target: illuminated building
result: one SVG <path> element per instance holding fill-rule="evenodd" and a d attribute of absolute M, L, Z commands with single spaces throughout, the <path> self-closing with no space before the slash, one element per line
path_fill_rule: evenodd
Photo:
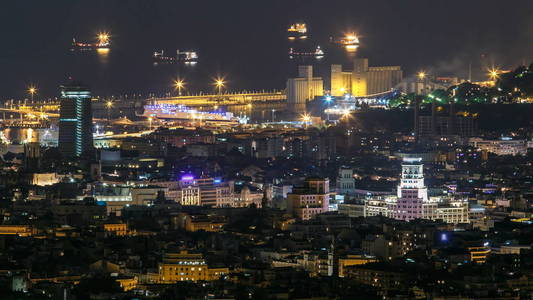
<path fill-rule="evenodd" d="M 295 216 L 301 220 L 308 220 L 313 218 L 314 216 L 328 211 L 329 205 L 329 199 L 330 195 L 329 190 L 329 179 L 317 178 L 307 178 L 303 187 L 294 187 L 292 192 L 287 195 L 287 212 Z"/>
<path fill-rule="evenodd" d="M 421 159 L 404 158 L 404 162 L 402 165 L 402 175 L 400 184 L 398 187 L 398 199 L 393 212 L 393 218 L 405 220 L 409 221 L 414 219 L 421 218 L 423 209 L 422 203 L 428 201 L 427 190 L 424 183 L 423 165 L 420 163 Z"/>
<path fill-rule="evenodd" d="M 289 78 L 287 81 L 287 101 L 289 105 L 302 105 L 318 96 L 323 95 L 323 81 L 321 77 L 313 77 L 313 67 L 309 65 L 303 66 L 298 66 L 298 78 Z"/>
<path fill-rule="evenodd" d="M 405 78 L 399 85 L 399 88 L 402 92 L 407 93 L 413 93 L 417 95 L 427 95 L 436 90 L 441 89 L 445 90 L 451 86 L 459 84 L 459 79 L 456 77 L 441 77 L 427 76 L 427 74 L 420 72 L 417 76 Z"/>
<path fill-rule="evenodd" d="M 165 194 L 168 199 L 172 199 L 177 202 L 183 205 L 192 206 L 206 205 L 216 207 L 227 207 L 232 206 L 234 201 L 233 184 L 230 182 L 223 182 L 222 179 L 209 177 L 196 178 L 192 175 L 188 174 L 182 176 L 179 181 L 159 182 L 154 183 L 169 190 Z"/>
<path fill-rule="evenodd" d="M 30 180 L 30 184 L 40 186 L 47 186 L 52 185 L 57 183 L 61 180 L 60 179 L 57 175 L 57 173 L 34 173 L 30 176 L 32 176 Z"/>
<path fill-rule="evenodd" d="M 23 237 L 28 237 L 33 235 L 34 231 L 30 225 L 0 225 L 0 235 L 15 235 Z"/>
<path fill-rule="evenodd" d="M 105 183 L 96 185 L 95 184 L 93 197 L 102 205 L 105 205 L 108 214 L 114 213 L 119 217 L 123 208 L 134 205 L 143 206 L 147 206 L 152 205 L 157 198 L 159 194 L 163 193 L 164 194 L 168 193 L 168 188 L 164 187 L 149 185 L 143 185 L 141 184 L 132 186 L 130 185 L 117 185 L 115 184 L 111 185 Z M 85 196 L 78 196 L 79 201 Z"/>
<path fill-rule="evenodd" d="M 120 277 L 116 279 L 116 282 L 118 282 L 123 291 L 127 292 L 128 291 L 135 289 L 137 287 L 138 281 L 137 277 L 133 276 L 134 277 L 127 277 L 123 276 L 125 277 Z"/>
<path fill-rule="evenodd" d="M 189 232 L 194 232 L 202 230 L 208 232 L 219 232 L 223 230 L 223 226 L 227 223 L 224 219 L 218 216 L 215 216 L 199 214 L 180 213 L 171 221 L 175 222 L 175 229 L 183 229 Z"/>
<path fill-rule="evenodd" d="M 337 193 L 343 195 L 349 194 L 353 194 L 354 193 L 355 185 L 355 181 L 353 169 L 349 168 L 341 168 L 340 167 L 339 172 L 337 179 L 337 183 L 336 187 L 337 189 Z"/>
<path fill-rule="evenodd" d="M 165 192 L 165 198 L 168 200 L 172 200 L 185 206 L 196 206 L 200 205 L 200 188 L 192 175 L 185 175 L 178 181 L 162 181 L 152 182 L 156 185 L 167 189 Z"/>
<path fill-rule="evenodd" d="M 487 140 L 480 138 L 469 138 L 469 144 L 473 147 L 493 153 L 497 155 L 527 155 L 528 148 L 528 144 L 527 140 L 514 140 L 510 138 L 505 138 L 505 137 L 498 140 Z"/>
<path fill-rule="evenodd" d="M 330 96 L 342 96 L 346 93 L 351 93 L 352 79 L 351 81 L 352 76 L 352 72 L 346 72 L 342 70 L 342 65 L 331 65 L 331 79 Z"/>
<path fill-rule="evenodd" d="M 128 233 L 128 228 L 127 224 L 123 223 L 115 223 L 113 224 L 104 224 L 103 227 L 104 231 L 106 234 L 106 236 L 126 236 Z"/>
<path fill-rule="evenodd" d="M 417 219 L 441 220 L 447 223 L 451 223 L 456 224 L 469 222 L 469 210 L 467 201 L 437 197 L 428 198 L 427 189 L 424 182 L 423 166 L 421 162 L 421 158 L 404 158 L 402 166 L 402 174 L 396 197 L 376 197 L 365 200 L 365 216 L 371 216 L 382 215 L 387 217 L 405 221 L 409 221 Z"/>
<path fill-rule="evenodd" d="M 200 178 L 195 180 L 200 188 L 200 198 L 201 196 L 200 204 L 203 205 L 218 207 L 225 207 L 232 206 L 234 198 L 233 195 L 233 184 L 229 183 L 223 182 L 219 179 L 211 178 Z"/>
<path fill-rule="evenodd" d="M 338 259 L 338 276 L 342 278 L 343 277 L 345 277 L 345 271 L 346 267 L 358 265 L 362 265 L 368 263 L 375 262 L 377 261 L 375 257 L 363 255 L 348 255 L 346 256 Z"/>
<path fill-rule="evenodd" d="M 61 97 L 59 127 L 59 151 L 66 157 L 77 157 L 90 155 L 93 151 L 92 115 L 91 102 L 91 94 L 88 88 L 78 83 L 73 82 L 69 84 L 61 86 Z"/>
<path fill-rule="evenodd" d="M 352 72 L 348 72 L 342 71 L 342 66 L 338 65 L 332 65 L 331 70 L 331 95 L 336 96 L 340 96 L 348 92 L 354 96 L 359 97 L 381 93 L 389 91 L 401 82 L 403 75 L 403 73 L 400 66 L 391 66 L 369 67 L 367 58 L 355 58 Z"/>
<path fill-rule="evenodd" d="M 234 200 L 232 206 L 235 207 L 249 207 L 253 205 L 258 208 L 262 208 L 262 202 L 264 195 L 264 193 L 260 191 L 259 192 L 250 190 L 249 186 L 245 186 L 240 189 L 240 191 L 236 191 Z"/>
<path fill-rule="evenodd" d="M 182 205 L 187 206 L 197 206 L 201 204 L 200 188 L 197 183 L 195 179 L 192 175 L 185 175 L 177 182 L 173 181 L 162 183 L 158 181 L 157 185 L 164 186 L 169 188 L 168 192 L 165 196 L 169 199 L 173 199 Z"/>
<path fill-rule="evenodd" d="M 190 281 L 194 282 L 199 281 L 207 281 L 218 280 L 220 277 L 229 273 L 229 268 L 210 268 L 201 254 L 195 254 L 184 251 L 177 253 L 166 253 L 162 261 L 159 265 L 159 279 L 160 283 L 174 283 L 180 281 Z"/>
<path fill-rule="evenodd" d="M 487 259 L 491 252 L 490 248 L 485 246 L 481 246 L 479 247 L 468 247 L 468 248 L 470 255 L 470 260 L 475 263 L 485 263 Z"/>
<path fill-rule="evenodd" d="M 177 202 L 183 205 L 188 206 L 193 205 L 191 206 L 196 206 L 200 205 L 200 188 L 197 186 L 192 185 L 188 185 L 186 186 L 182 186 L 180 190 L 179 191 L 178 200 Z"/>

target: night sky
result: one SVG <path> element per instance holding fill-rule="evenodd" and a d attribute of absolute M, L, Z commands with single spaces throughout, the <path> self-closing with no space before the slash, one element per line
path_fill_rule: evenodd
<path fill-rule="evenodd" d="M 469 62 L 472 62 L 474 79 L 481 79 L 487 66 L 493 65 L 508 69 L 533 60 L 533 0 L 450 0 L 442 1 L 378 0 L 368 1 L 346 0 L 243 0 L 239 1 L 163 0 L 48 0 L 15 0 L 0 2 L 0 100 L 24 97 L 24 91 L 29 84 L 36 84 L 44 97 L 56 97 L 59 84 L 71 76 L 88 83 L 95 93 L 103 95 L 137 92 L 165 91 L 174 76 L 187 77 L 192 90 L 210 90 L 210 78 L 218 73 L 227 76 L 228 85 L 236 89 L 283 88 L 288 73 L 293 68 L 286 60 L 286 26 L 297 21 L 307 22 L 313 42 L 326 46 L 330 36 L 349 30 L 357 32 L 361 37 L 362 46 L 358 55 L 368 57 L 371 65 L 401 65 L 407 77 L 418 70 L 431 70 L 441 75 L 467 76 Z M 173 68 L 153 68 L 149 57 L 153 51 L 161 48 L 169 50 L 193 48 L 199 51 L 201 59 L 196 70 L 177 70 Z M 113 48 L 107 62 L 102 62 L 94 57 L 74 57 L 68 50 L 71 38 L 90 40 L 101 30 L 109 30 L 113 37 Z M 328 62 L 347 62 L 332 55 Z"/>

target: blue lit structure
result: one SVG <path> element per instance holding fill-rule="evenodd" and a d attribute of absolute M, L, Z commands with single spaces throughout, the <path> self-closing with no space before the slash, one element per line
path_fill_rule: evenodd
<path fill-rule="evenodd" d="M 92 154 L 93 149 L 92 122 L 91 95 L 89 89 L 80 83 L 73 82 L 62 86 L 61 87 L 60 117 L 59 122 L 59 151 L 66 157 L 79 157 Z"/>

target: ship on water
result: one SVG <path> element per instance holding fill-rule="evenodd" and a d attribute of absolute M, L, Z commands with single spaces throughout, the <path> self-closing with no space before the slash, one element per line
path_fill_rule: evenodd
<path fill-rule="evenodd" d="M 294 48 L 290 48 L 288 53 L 290 59 L 299 58 L 309 58 L 322 59 L 325 55 L 324 51 L 322 50 L 320 46 L 317 46 L 315 50 L 314 51 L 310 50 L 295 50 Z"/>
<path fill-rule="evenodd" d="M 143 116 L 149 118 L 155 118 L 170 122 L 178 123 L 184 125 L 191 125 L 198 124 L 218 126 L 235 126 L 239 125 L 241 120 L 229 112 L 209 112 L 194 110 L 183 105 L 163 104 L 154 104 L 152 105 L 145 105 Z"/>
<path fill-rule="evenodd" d="M 96 42 L 92 43 L 85 42 L 81 42 L 77 41 L 74 37 L 73 39 L 71 47 L 71 51 L 79 51 L 83 52 L 88 51 L 107 51 L 110 49 L 111 45 L 110 35 L 105 32 L 103 32 L 98 34 L 96 38 Z"/>
<path fill-rule="evenodd" d="M 198 55 L 196 51 L 181 51 L 178 49 L 175 56 L 169 56 L 165 55 L 164 50 L 159 51 L 155 51 L 152 56 L 155 64 L 161 63 L 166 64 L 184 63 L 187 64 L 196 64 L 198 61 Z"/>
<path fill-rule="evenodd" d="M 348 52 L 352 52 L 356 51 L 359 46 L 360 43 L 358 38 L 356 34 L 354 33 L 348 33 L 344 35 L 345 36 L 335 38 L 331 38 L 331 40 L 335 43 L 342 45 Z"/>
<path fill-rule="evenodd" d="M 303 40 L 307 39 L 307 27 L 305 23 L 295 23 L 290 26 L 287 30 L 288 34 L 288 39 L 292 41 L 295 40 Z"/>

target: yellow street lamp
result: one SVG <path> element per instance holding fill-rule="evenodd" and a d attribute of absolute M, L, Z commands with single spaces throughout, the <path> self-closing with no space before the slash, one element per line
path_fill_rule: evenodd
<path fill-rule="evenodd" d="M 34 96 L 37 92 L 37 88 L 34 86 L 30 86 L 28 89 L 28 93 L 29 93 L 31 97 L 31 101 L 33 104 L 33 100 Z"/>
<path fill-rule="evenodd" d="M 301 119 L 304 125 L 304 127 L 307 127 L 308 123 L 311 121 L 311 116 L 309 114 L 305 113 L 301 115 Z"/>
<path fill-rule="evenodd" d="M 497 68 L 493 68 L 488 70 L 488 75 L 492 81 L 496 81 L 499 78 L 500 70 L 497 69 Z"/>
<path fill-rule="evenodd" d="M 218 94 L 222 94 L 221 93 L 222 88 L 226 85 L 225 84 L 224 78 L 223 78 L 220 77 L 216 78 L 214 83 L 216 87 L 218 90 Z"/>
<path fill-rule="evenodd" d="M 420 80 L 424 80 L 426 76 L 426 73 L 424 71 L 420 71 L 417 75 L 417 76 L 419 79 Z"/>
<path fill-rule="evenodd" d="M 113 106 L 113 102 L 110 100 L 106 102 L 105 105 L 107 109 L 107 119 L 110 120 L 110 111 Z"/>
<path fill-rule="evenodd" d="M 178 95 L 181 96 L 181 91 L 183 87 L 184 89 L 185 83 L 182 79 L 178 79 L 174 81 L 174 85 L 175 87 L 178 91 Z"/>
<path fill-rule="evenodd" d="M 351 111 L 347 109 L 343 111 L 342 118 L 345 119 L 349 119 L 351 116 Z"/>

